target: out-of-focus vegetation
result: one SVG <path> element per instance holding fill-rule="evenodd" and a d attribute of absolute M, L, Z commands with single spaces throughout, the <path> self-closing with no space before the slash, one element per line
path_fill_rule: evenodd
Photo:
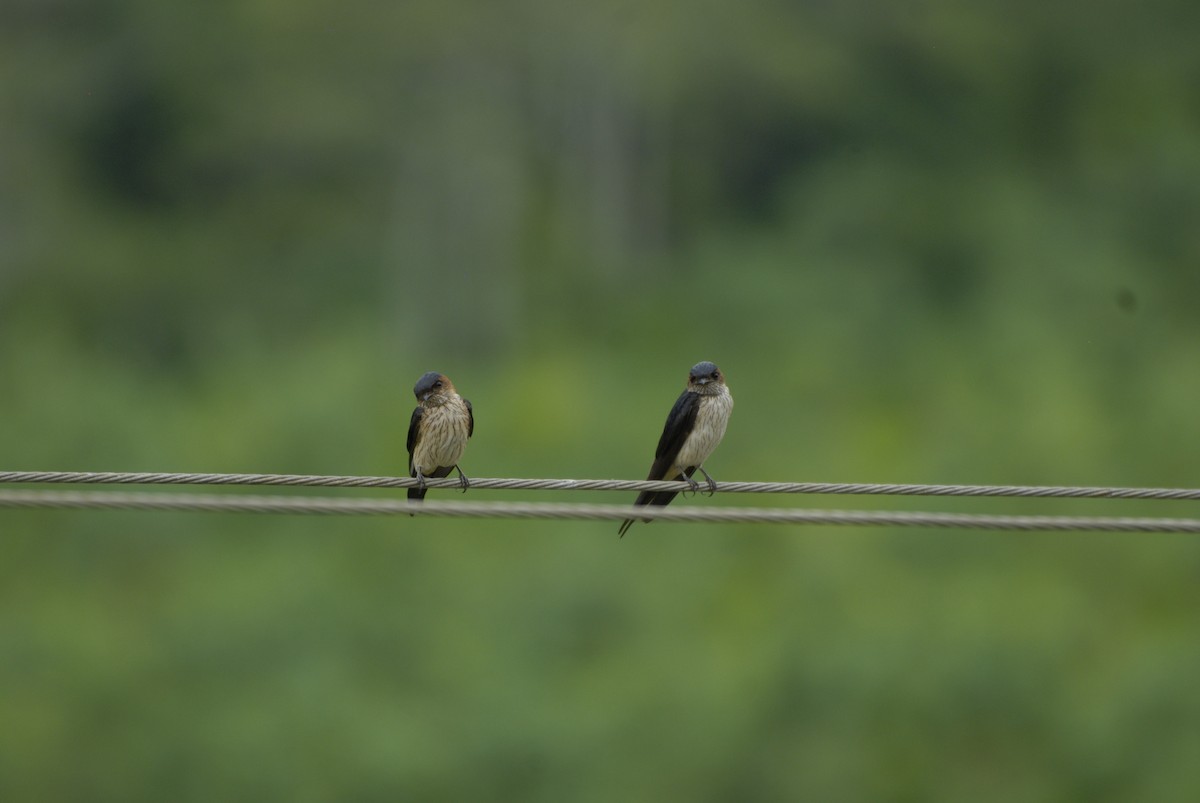
<path fill-rule="evenodd" d="M 411 384 L 424 370 L 444 370 L 475 404 L 478 426 L 463 463 L 469 476 L 638 477 L 647 469 L 663 419 L 693 362 L 711 358 L 724 368 L 738 403 L 726 441 L 707 466 L 721 480 L 1200 485 L 1200 6 L 1187 0 L 1141 2 L 691 3 L 320 3 L 10 0 L 0 8 L 0 469 L 402 473 Z M 0 511 L 0 798 L 7 800 L 673 800 L 1168 801 L 1194 798 L 1200 749 L 1200 543 L 1188 536 L 998 534 L 642 524 L 618 542 L 615 525 Z M 677 502 L 1195 516 L 1191 503 L 715 498 Z"/>

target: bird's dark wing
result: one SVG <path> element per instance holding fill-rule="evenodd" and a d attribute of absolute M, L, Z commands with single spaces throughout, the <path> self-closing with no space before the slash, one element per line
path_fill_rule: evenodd
<path fill-rule="evenodd" d="M 685 391 L 678 399 L 669 413 L 655 453 L 655 459 L 647 479 L 654 480 L 664 479 L 678 455 L 684 443 L 694 427 L 699 407 L 699 395 L 693 392 Z"/>
<path fill-rule="evenodd" d="M 409 470 L 410 476 L 414 476 L 413 471 L 412 455 L 418 438 L 421 421 L 424 414 L 424 409 L 419 406 L 414 409 L 411 419 L 407 435 L 407 442 L 406 447 L 409 454 Z"/>
<path fill-rule="evenodd" d="M 684 443 L 694 427 L 699 407 L 699 394 L 685 390 L 679 397 L 669 413 L 656 450 L 655 460 L 648 475 L 647 480 L 677 479 L 667 476 Z M 674 491 L 643 491 L 638 496 L 634 504 L 638 506 L 648 505 L 665 506 L 678 494 Z M 621 537 L 625 534 L 634 520 L 624 520 L 619 530 Z M 685 473 L 690 477 L 694 470 L 688 470 L 685 466 Z"/>
<path fill-rule="evenodd" d="M 468 413 L 468 439 L 473 435 L 474 420 L 473 415 L 473 407 L 470 401 L 464 398 L 464 402 Z"/>

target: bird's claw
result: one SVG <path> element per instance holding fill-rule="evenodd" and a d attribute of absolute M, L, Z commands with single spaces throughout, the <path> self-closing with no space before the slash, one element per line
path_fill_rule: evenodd
<path fill-rule="evenodd" d="M 717 487 L 715 481 L 711 477 L 707 477 L 707 496 L 711 497 L 716 494 Z"/>
<path fill-rule="evenodd" d="M 461 491 L 465 493 L 470 486 L 469 480 L 463 472 L 456 466 L 459 476 L 459 483 Z"/>

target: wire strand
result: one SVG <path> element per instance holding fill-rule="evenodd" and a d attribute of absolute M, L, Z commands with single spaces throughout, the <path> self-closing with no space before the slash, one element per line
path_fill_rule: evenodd
<path fill-rule="evenodd" d="M 728 493 L 999 497 L 1066 497 L 1071 498 L 1200 500 L 1200 489 L 1063 486 L 1020 486 L 827 483 L 727 482 L 717 484 L 717 491 Z M 0 483 L 224 485 L 391 488 L 414 488 L 418 481 L 409 477 L 369 476 L 335 476 L 267 474 L 97 472 L 0 472 Z M 470 488 L 483 490 L 613 491 L 686 491 L 690 484 L 680 481 L 477 478 L 470 480 Z M 426 479 L 428 488 L 459 488 L 458 479 Z"/>
<path fill-rule="evenodd" d="M 613 520 L 634 519 L 702 523 L 748 523 L 914 527 L 1020 531 L 1200 532 L 1200 519 L 1038 516 L 1009 516 L 937 513 L 873 512 L 749 508 L 679 507 L 675 508 L 538 503 L 333 499 L 312 497 L 67 491 L 24 491 L 0 490 L 0 508 L 182 511 L 336 515 L 404 515 L 464 518 Z"/>

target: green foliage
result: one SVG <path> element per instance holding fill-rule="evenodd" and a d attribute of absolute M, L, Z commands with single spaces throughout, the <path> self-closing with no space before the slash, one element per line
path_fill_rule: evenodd
<path fill-rule="evenodd" d="M 727 439 L 707 466 L 718 479 L 1197 486 L 1200 128 L 1195 4 L 1168 0 L 1119 7 L 1077 3 L 747 4 L 702 7 L 670 0 L 573 8 L 540 0 L 490 4 L 178 4 L 122 0 L 77 5 L 16 0 L 0 17 L 0 468 L 401 474 L 412 383 L 424 370 L 444 370 L 475 404 L 478 428 L 462 464 L 470 476 L 638 477 L 647 469 L 663 418 L 694 361 L 716 360 L 738 400 Z M 1200 546 L 1186 537 L 1009 535 L 639 524 L 622 542 L 608 525 L 101 513 L 0 513 L 0 798 L 162 800 L 1180 800 L 1195 796 L 1200 650 L 1194 637 Z M 1194 516 L 1189 505 L 1033 500 L 719 499 L 676 502 Z"/>

